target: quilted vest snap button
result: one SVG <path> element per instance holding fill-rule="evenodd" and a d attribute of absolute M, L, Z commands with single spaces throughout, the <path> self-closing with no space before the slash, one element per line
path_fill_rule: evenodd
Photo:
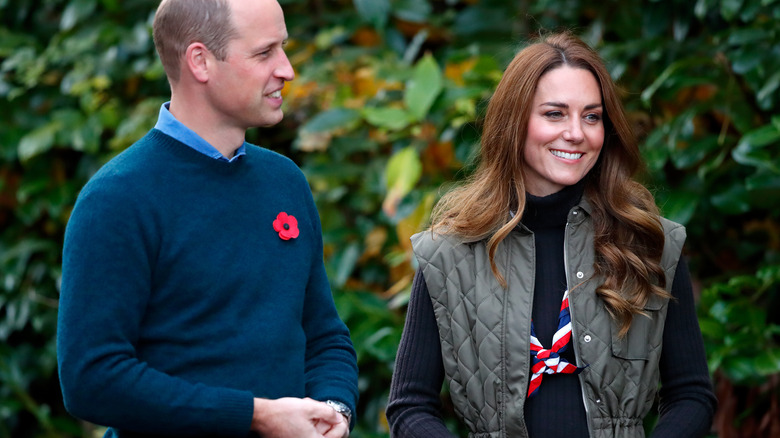
<path fill-rule="evenodd" d="M 592 339 L 590 335 L 585 335 L 583 338 L 584 342 L 589 343 L 591 340 Z"/>
<path fill-rule="evenodd" d="M 576 273 L 577 278 L 580 279 L 584 278 L 584 273 L 580 271 Z"/>

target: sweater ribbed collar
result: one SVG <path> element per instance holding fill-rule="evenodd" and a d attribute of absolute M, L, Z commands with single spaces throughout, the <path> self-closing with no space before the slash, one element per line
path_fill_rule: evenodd
<path fill-rule="evenodd" d="M 540 229 L 565 226 L 569 212 L 573 207 L 579 203 L 584 191 L 585 182 L 584 179 L 574 185 L 568 186 L 553 194 L 543 197 L 526 194 L 526 205 L 521 222 L 531 231 Z"/>

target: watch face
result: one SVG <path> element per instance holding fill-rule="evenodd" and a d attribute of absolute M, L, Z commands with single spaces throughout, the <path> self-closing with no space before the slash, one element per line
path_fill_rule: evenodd
<path fill-rule="evenodd" d="M 351 411 L 349 407 L 342 403 L 337 401 L 329 400 L 325 402 L 330 406 L 337 412 L 345 416 L 349 420 L 351 420 Z"/>

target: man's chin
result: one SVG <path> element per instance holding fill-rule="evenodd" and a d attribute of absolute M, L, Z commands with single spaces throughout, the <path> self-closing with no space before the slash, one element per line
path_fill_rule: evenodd
<path fill-rule="evenodd" d="M 277 114 L 270 114 L 265 117 L 261 120 L 254 126 L 264 128 L 273 126 L 281 122 L 283 118 L 283 114 L 280 109 Z"/>

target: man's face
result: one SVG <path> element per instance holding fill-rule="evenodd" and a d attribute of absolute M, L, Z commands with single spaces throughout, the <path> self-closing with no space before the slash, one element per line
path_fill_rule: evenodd
<path fill-rule="evenodd" d="M 236 29 L 236 37 L 229 42 L 226 59 L 221 61 L 215 59 L 216 68 L 209 74 L 209 100 L 224 126 L 230 126 L 245 130 L 252 127 L 269 126 L 278 123 L 283 118 L 281 92 L 285 82 L 295 79 L 293 69 L 284 51 L 284 45 L 288 37 L 282 9 L 276 0 L 231 0 L 232 19 Z"/>

